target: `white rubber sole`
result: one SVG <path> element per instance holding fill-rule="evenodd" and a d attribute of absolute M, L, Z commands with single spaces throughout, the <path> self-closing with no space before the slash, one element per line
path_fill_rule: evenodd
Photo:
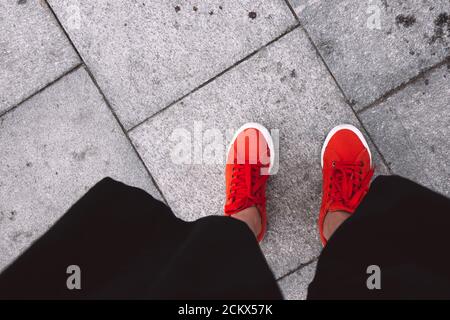
<path fill-rule="evenodd" d="M 231 147 L 232 146 L 239 135 L 239 134 L 248 129 L 256 129 L 261 132 L 261 133 L 267 142 L 270 151 L 269 166 L 268 173 L 271 174 L 274 163 L 275 157 L 275 152 L 274 143 L 270 133 L 269 132 L 263 125 L 256 123 L 246 123 L 237 130 L 234 135 L 227 149 L 227 158 L 230 151 Z"/>
<path fill-rule="evenodd" d="M 364 136 L 361 131 L 354 126 L 349 124 L 343 124 L 335 127 L 329 132 L 326 138 L 322 148 L 321 155 L 321 165 L 323 169 L 323 158 L 325 150 L 329 142 L 334 135 L 335 134 L 339 131 L 344 129 L 349 130 L 355 133 L 358 137 L 364 146 L 368 150 L 370 161 L 370 166 L 372 169 L 372 156 L 367 142 L 364 137 Z"/>

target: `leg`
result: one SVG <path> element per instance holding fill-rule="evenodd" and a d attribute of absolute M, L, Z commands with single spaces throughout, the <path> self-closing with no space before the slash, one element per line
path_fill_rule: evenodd
<path fill-rule="evenodd" d="M 96 298 L 249 298 L 281 298 L 280 293 L 275 281 L 253 236 L 245 224 L 237 220 L 224 217 L 209 217 L 188 223 L 177 219 L 169 208 L 143 191 L 109 179 L 104 179 L 95 186 L 68 211 L 52 228 L 0 275 L 0 298 L 11 299 L 16 298 L 57 298 L 61 299 Z M 68 290 L 66 283 L 68 276 L 66 270 L 69 265 L 78 265 L 81 270 L 81 290 Z M 239 272 L 231 272 L 235 267 Z"/>
<path fill-rule="evenodd" d="M 149 248 L 152 252 L 152 256 L 162 262 L 169 258 L 164 251 L 151 244 L 157 242 L 163 235 L 163 229 L 156 226 L 172 226 L 176 234 L 184 231 L 183 223 L 174 216 L 168 207 L 153 198 L 142 190 L 124 185 L 107 177 L 98 183 L 74 205 L 67 212 L 50 230 L 39 239 L 7 269 L 0 276 L 0 296 L 7 298 L 76 298 L 96 296 L 113 280 L 115 287 L 110 290 L 111 295 L 116 294 L 127 286 L 135 286 L 134 291 L 141 292 L 143 288 L 136 279 L 130 279 L 128 284 L 120 283 L 121 271 L 132 269 L 134 261 L 140 259 Z M 69 265 L 77 265 L 81 268 L 82 278 L 82 290 L 68 290 L 66 284 L 67 275 L 66 270 Z M 156 271 L 157 266 L 149 266 L 149 272 Z"/>
<path fill-rule="evenodd" d="M 165 268 L 152 287 L 150 291 L 157 293 L 156 298 L 171 299 L 189 298 L 200 299 L 278 299 L 282 298 L 279 288 L 254 236 L 249 230 L 248 226 L 237 219 L 226 217 L 214 216 L 200 219 L 195 222 L 188 239 L 184 243 L 183 247 L 173 255 L 174 259 Z"/>
<path fill-rule="evenodd" d="M 377 298 L 385 299 L 398 298 L 450 298 L 450 259 L 447 254 L 449 242 L 447 236 L 450 225 L 450 200 L 440 195 L 403 178 L 394 176 L 390 177 L 378 177 L 372 184 L 370 191 L 354 214 L 338 228 L 324 249 L 319 260 L 315 278 L 309 288 L 308 299 L 319 299 L 348 298 L 352 299 Z M 366 283 L 369 276 L 366 271 L 369 265 L 378 265 L 381 271 L 381 290 L 369 290 Z"/>

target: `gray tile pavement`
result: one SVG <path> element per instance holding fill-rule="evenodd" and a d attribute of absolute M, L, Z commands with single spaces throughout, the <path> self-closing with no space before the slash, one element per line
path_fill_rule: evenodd
<path fill-rule="evenodd" d="M 78 198 L 103 177 L 109 176 L 134 186 L 141 187 L 157 197 L 160 197 L 145 169 L 137 155 L 85 70 L 80 68 L 32 98 L 0 119 L 0 270 L 10 263 L 23 250 L 48 229 Z"/>
<path fill-rule="evenodd" d="M 450 156 L 450 64 L 442 66 L 395 94 L 379 105 L 360 113 L 361 118 L 381 152 L 389 163 L 394 173 L 410 178 L 435 190 L 450 196 L 450 167 L 448 163 Z"/>
<path fill-rule="evenodd" d="M 281 34 L 296 23 L 294 18 L 283 0 L 264 0 L 244 1 L 240 0 L 222 1 L 216 0 L 207 2 L 162 0 L 152 1 L 97 1 L 49 0 L 50 3 L 85 61 L 126 128 L 130 128 L 195 88 Z M 70 3 L 79 12 L 80 24 L 74 23 L 74 12 L 66 9 Z"/>
<path fill-rule="evenodd" d="M 305 300 L 307 297 L 307 293 L 308 287 L 314 278 L 317 263 L 316 261 L 307 265 L 287 276 L 278 281 L 279 286 L 285 299 L 290 300 Z"/>
<path fill-rule="evenodd" d="M 47 6 L 43 1 L 0 1 L 0 115 L 30 96 L 74 67 L 80 62 L 75 50 L 71 47 L 70 43 L 58 25 L 56 20 Z"/>
<path fill-rule="evenodd" d="M 410 1 L 396 0 L 338 0 L 332 1 L 310 0 L 290 0 L 302 23 L 316 45 L 327 64 L 348 98 L 358 111 L 382 96 L 450 55 L 450 2 L 446 0 L 414 0 Z"/>

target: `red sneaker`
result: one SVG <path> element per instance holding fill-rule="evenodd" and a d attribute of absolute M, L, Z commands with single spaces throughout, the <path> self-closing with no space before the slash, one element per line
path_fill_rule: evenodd
<path fill-rule="evenodd" d="M 266 183 L 270 174 L 274 161 L 274 148 L 273 141 L 269 132 L 266 128 L 259 124 L 255 123 L 248 123 L 241 127 L 235 134 L 228 149 L 228 153 L 225 176 L 226 176 L 226 202 L 224 208 L 225 215 L 230 216 L 247 208 L 254 206 L 258 209 L 261 219 L 262 224 L 261 231 L 257 237 L 258 242 L 262 240 L 265 234 L 267 222 L 266 213 Z"/>
<path fill-rule="evenodd" d="M 351 125 L 339 125 L 331 130 L 327 136 L 321 152 L 321 161 L 323 177 L 322 198 L 322 203 L 319 218 L 319 230 L 322 243 L 325 246 L 327 242 L 323 234 L 323 226 L 326 215 L 331 212 L 338 211 L 343 211 L 353 214 L 356 209 L 368 191 L 373 173 L 372 157 L 368 145 L 361 132 L 355 127 Z"/>

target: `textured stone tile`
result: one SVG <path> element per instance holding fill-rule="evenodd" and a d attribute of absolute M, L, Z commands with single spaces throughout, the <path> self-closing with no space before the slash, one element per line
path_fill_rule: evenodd
<path fill-rule="evenodd" d="M 130 132 L 131 138 L 170 205 L 178 216 L 190 220 L 213 214 L 221 215 L 223 211 L 225 148 L 232 132 L 246 122 L 254 121 L 264 124 L 268 129 L 279 129 L 280 151 L 280 166 L 278 174 L 270 179 L 268 194 L 268 232 L 262 248 L 273 270 L 280 276 L 313 259 L 320 249 L 316 228 L 316 218 L 318 214 L 321 189 L 320 150 L 326 134 L 332 127 L 343 122 L 356 123 L 354 114 L 344 100 L 328 72 L 318 59 L 313 48 L 302 31 L 296 29 L 249 59 L 171 107 L 161 112 Z M 184 164 L 174 161 L 183 141 L 176 135 L 184 131 L 194 147 L 188 146 L 185 154 L 192 158 Z M 212 146 L 216 146 L 217 161 L 209 160 Z M 204 137 L 199 137 L 198 132 L 202 132 Z"/>
<path fill-rule="evenodd" d="M 60 19 L 124 125 L 129 128 L 166 106 L 281 34 L 296 22 L 283 0 L 215 0 L 211 1 L 175 0 L 144 0 L 140 1 L 110 0 L 95 1 L 49 0 L 51 5 Z M 73 7 L 72 12 L 65 9 L 70 3 Z M 74 17 L 79 17 L 81 22 L 77 26 Z"/>
<path fill-rule="evenodd" d="M 330 69 L 345 92 L 348 98 L 353 100 L 358 110 L 380 97 L 385 93 L 412 78 L 425 69 L 441 61 L 450 54 L 450 2 L 446 0 L 414 0 L 410 1 L 396 0 L 339 0 L 331 1 L 309 0 L 290 0 L 304 26 L 319 49 Z M 375 22 L 375 17 L 379 17 L 379 30 Z"/>
<path fill-rule="evenodd" d="M 306 300 L 307 296 L 308 287 L 314 278 L 317 262 L 314 262 L 302 268 L 294 273 L 287 276 L 278 281 L 278 283 L 285 299 L 288 300 Z"/>
<path fill-rule="evenodd" d="M 369 109 L 361 113 L 361 118 L 381 152 L 389 163 L 393 172 L 414 180 L 442 193 L 450 197 L 450 131 L 449 127 L 450 121 L 450 65 L 444 65 L 389 98 L 378 106 Z"/>
<path fill-rule="evenodd" d="M 22 101 L 78 64 L 80 60 L 58 25 L 44 1 L 8 1 L 0 1 L 0 114 Z"/>
<path fill-rule="evenodd" d="M 159 197 L 144 167 L 93 83 L 84 69 L 79 69 L 63 78 L 0 119 L 0 268 L 4 267 L 25 248 L 42 234 L 77 200 L 92 186 L 107 175 L 134 186 L 140 187 Z"/>

